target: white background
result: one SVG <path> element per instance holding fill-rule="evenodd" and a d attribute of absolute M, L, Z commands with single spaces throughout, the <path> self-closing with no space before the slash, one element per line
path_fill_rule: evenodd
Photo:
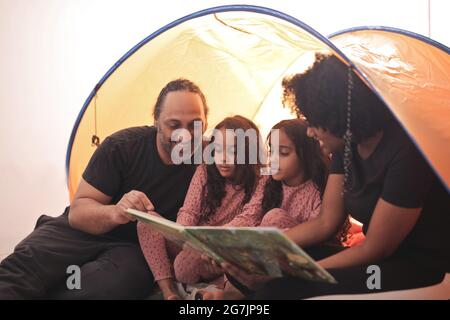
<path fill-rule="evenodd" d="M 136 44 L 157 29 L 178 18 L 196 11 L 218 5 L 241 3 L 245 1 L 148 1 L 119 0 L 115 1 L 97 0 L 0 0 L 0 226 L 0 258 L 11 252 L 17 243 L 32 230 L 36 219 L 40 214 L 59 215 L 68 203 L 68 194 L 65 181 L 65 158 L 68 141 L 74 122 L 83 103 L 97 82 L 118 59 Z M 428 36 L 428 0 L 358 0 L 322 1 L 318 0 L 294 1 L 248 1 L 244 4 L 260 5 L 280 10 L 301 20 L 324 35 L 349 27 L 372 25 L 383 25 L 405 29 Z M 449 21 L 450 2 L 445 0 L 431 0 L 431 37 L 450 47 Z"/>

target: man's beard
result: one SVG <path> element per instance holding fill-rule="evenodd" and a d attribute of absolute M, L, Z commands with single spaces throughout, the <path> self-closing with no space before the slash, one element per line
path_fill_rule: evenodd
<path fill-rule="evenodd" d="M 160 143 L 164 151 L 169 155 L 171 155 L 172 147 L 173 149 L 173 144 L 170 137 L 167 138 L 162 131 L 159 125 L 157 128 L 160 138 Z"/>
<path fill-rule="evenodd" d="M 173 162 L 172 155 L 173 157 L 172 152 L 175 146 L 183 142 L 172 141 L 171 138 L 164 135 L 161 128 L 158 125 L 157 129 L 160 137 L 160 143 L 164 151 L 165 151 L 171 158 Z M 199 149 L 201 153 L 201 146 L 202 140 L 200 140 L 200 142 L 195 143 L 193 139 L 188 143 L 189 145 L 188 151 L 186 154 L 178 155 L 180 158 L 180 155 L 182 159 L 187 160 L 191 158 L 194 154 L 195 150 Z"/>

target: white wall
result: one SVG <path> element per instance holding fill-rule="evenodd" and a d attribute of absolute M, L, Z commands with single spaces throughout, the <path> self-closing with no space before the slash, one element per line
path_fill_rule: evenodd
<path fill-rule="evenodd" d="M 65 158 L 67 145 L 74 121 L 84 101 L 96 83 L 117 60 L 134 45 L 158 28 L 180 17 L 198 10 L 218 5 L 245 2 L 249 4 L 271 7 L 287 13 L 303 21 L 325 35 L 344 28 L 362 25 L 383 25 L 401 28 L 428 35 L 428 0 L 326 1 L 309 0 L 305 1 L 180 1 L 166 0 L 162 1 L 50 0 L 0 0 L 0 183 L 0 257 L 12 251 L 15 244 L 32 230 L 36 218 L 43 213 L 54 215 L 60 214 L 69 201 L 65 181 Z M 431 0 L 431 37 L 449 46 L 450 40 L 448 17 L 444 16 L 450 11 L 446 0 Z"/>

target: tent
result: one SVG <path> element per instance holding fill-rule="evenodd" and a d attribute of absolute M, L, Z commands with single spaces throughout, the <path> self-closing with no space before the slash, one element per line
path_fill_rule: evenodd
<path fill-rule="evenodd" d="M 293 117 L 281 104 L 281 80 L 285 75 L 303 71 L 313 63 L 315 52 L 329 52 L 335 54 L 343 63 L 350 64 L 371 89 L 383 99 L 402 124 L 446 186 L 450 188 L 450 100 L 450 49 L 428 38 L 409 32 L 392 28 L 372 27 L 350 29 L 325 37 L 307 25 L 291 16 L 271 9 L 253 6 L 234 5 L 217 7 L 197 12 L 177 20 L 158 30 L 139 43 L 121 58 L 95 86 L 82 108 L 74 126 L 68 146 L 66 164 L 69 191 L 72 200 L 83 171 L 96 147 L 95 140 L 97 136 L 100 141 L 112 133 L 126 127 L 151 124 L 153 106 L 160 89 L 168 82 L 179 77 L 185 77 L 197 83 L 206 95 L 210 109 L 209 126 L 212 127 L 225 116 L 238 113 L 254 120 L 260 127 L 263 134 L 281 119 Z"/>

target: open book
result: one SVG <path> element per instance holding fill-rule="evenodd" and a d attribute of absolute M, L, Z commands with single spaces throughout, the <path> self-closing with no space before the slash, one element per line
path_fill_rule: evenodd
<path fill-rule="evenodd" d="M 294 276 L 310 280 L 332 283 L 336 283 L 335 279 L 324 269 L 320 266 L 299 247 L 289 239 L 277 228 L 257 227 L 217 227 L 195 226 L 186 227 L 166 219 L 133 209 L 128 209 L 127 213 L 131 214 L 154 230 L 160 232 L 165 238 L 182 246 L 186 244 L 200 253 L 206 254 L 218 263 L 227 262 L 235 265 L 252 274 L 268 275 L 273 277 Z"/>

